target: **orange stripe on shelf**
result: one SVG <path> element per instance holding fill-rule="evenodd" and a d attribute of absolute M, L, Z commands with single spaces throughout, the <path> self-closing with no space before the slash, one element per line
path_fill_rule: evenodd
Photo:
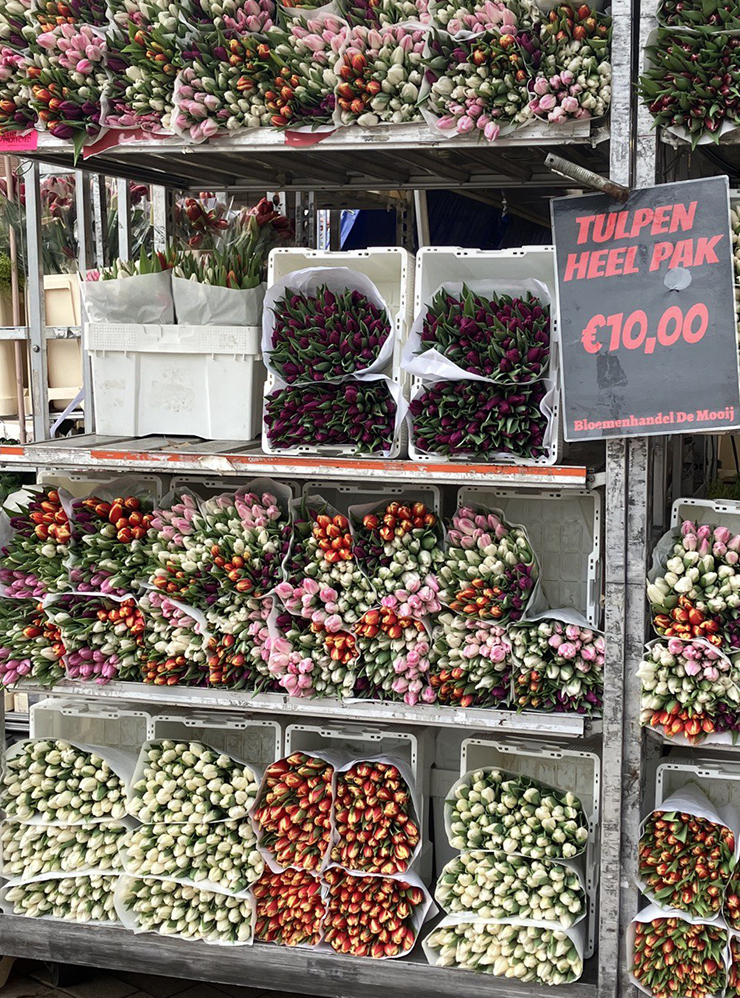
<path fill-rule="evenodd" d="M 570 466 L 530 466 L 448 463 L 438 463 L 343 458 L 336 460 L 336 466 L 349 472 L 379 470 L 391 474 L 401 471 L 421 474 L 469 474 L 496 475 L 522 478 L 531 475 L 555 478 L 586 479 L 586 467 Z M 184 463 L 199 458 L 222 458 L 236 465 L 270 464 L 277 465 L 282 463 L 290 467 L 321 468 L 332 462 L 330 457 L 228 454 L 224 453 L 210 455 L 160 451 L 124 452 L 97 449 L 90 451 L 90 456 L 96 460 L 127 462 L 158 461 L 165 463 Z"/>
<path fill-rule="evenodd" d="M 0 455 L 11 455 L 20 456 L 24 455 L 25 449 L 23 445 L 0 445 Z"/>

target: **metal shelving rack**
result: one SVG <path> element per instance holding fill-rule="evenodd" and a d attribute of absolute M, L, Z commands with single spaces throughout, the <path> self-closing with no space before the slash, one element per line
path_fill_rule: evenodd
<path fill-rule="evenodd" d="M 149 471 L 229 476 L 267 474 L 288 479 L 321 478 L 383 483 L 432 482 L 450 486 L 465 482 L 546 491 L 606 485 L 605 629 L 608 634 L 603 721 L 590 723 L 580 717 L 363 703 L 346 705 L 200 690 L 74 686 L 74 694 L 105 701 L 123 696 L 138 703 L 274 714 L 286 720 L 293 715 L 414 725 L 547 739 L 554 744 L 602 746 L 601 852 L 598 873 L 598 951 L 580 982 L 557 989 L 566 998 L 614 998 L 620 991 L 619 967 L 625 958 L 621 927 L 632 895 L 624 887 L 624 859 L 634 845 L 631 810 L 623 811 L 623 783 L 634 793 L 625 764 L 631 762 L 625 681 L 625 656 L 633 658 L 643 626 L 644 518 L 647 507 L 647 451 L 644 441 L 613 441 L 603 450 L 591 451 L 569 465 L 554 467 L 343 459 L 270 457 L 242 441 L 125 440 L 94 435 L 88 404 L 85 436 L 48 440 L 44 309 L 40 253 L 39 161 L 72 167 L 70 147 L 41 134 L 38 150 L 26 164 L 30 304 L 28 325 L 16 331 L 30 343 L 35 443 L 0 449 L 0 464 L 10 467 L 86 471 Z M 93 263 L 89 171 L 160 185 L 155 204 L 155 244 L 163 245 L 167 238 L 169 191 L 212 189 L 243 194 L 279 189 L 291 200 L 304 235 L 311 227 L 310 210 L 323 204 L 335 208 L 356 198 L 378 199 L 378 192 L 407 192 L 398 199 L 398 234 L 408 233 L 412 210 L 422 244 L 429 239 L 424 192 L 435 189 L 459 190 L 489 204 L 508 204 L 508 210 L 548 222 L 547 198 L 565 193 L 574 184 L 543 166 L 550 150 L 627 186 L 633 180 L 632 0 L 614 0 L 612 51 L 614 78 L 610 129 L 579 123 L 558 130 L 539 124 L 488 146 L 465 137 L 438 139 L 424 126 L 342 130 L 312 147 L 290 148 L 284 137 L 258 131 L 208 145 L 184 148 L 180 141 L 128 142 L 99 151 L 78 166 L 77 187 L 81 269 Z M 429 967 L 420 955 L 398 961 L 364 961 L 313 950 L 288 951 L 259 944 L 247 949 L 200 946 L 149 936 L 142 940 L 121 930 L 2 915 L 0 919 L 0 953 L 185 976 L 333 996 L 372 996 L 396 992 L 416 998 L 458 994 L 466 998 L 534 998 L 544 990 L 532 985 Z M 70 695 L 70 684 L 61 684 L 52 695 Z M 89 394 L 89 368 L 85 365 L 85 384 Z"/>

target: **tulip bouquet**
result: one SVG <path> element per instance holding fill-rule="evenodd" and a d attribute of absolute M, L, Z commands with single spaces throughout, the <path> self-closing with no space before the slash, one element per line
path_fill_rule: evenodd
<path fill-rule="evenodd" d="M 355 695 L 373 699 L 400 700 L 409 705 L 434 702 L 435 695 L 428 678 L 429 668 L 430 638 L 424 622 L 416 618 L 399 616 L 394 610 L 382 606 L 366 612 L 354 628 L 361 662 Z"/>
<path fill-rule="evenodd" d="M 367 26 L 378 28 L 409 21 L 428 23 L 430 19 L 428 0 L 345 0 L 342 12 L 352 26 Z"/>
<path fill-rule="evenodd" d="M 641 888 L 648 897 L 660 906 L 686 912 L 693 917 L 711 919 L 721 911 L 725 889 L 730 881 L 735 862 L 735 836 L 730 828 L 708 817 L 686 811 L 661 809 L 652 812 L 646 821 L 640 838 L 638 858 L 638 875 L 642 880 Z"/>
<path fill-rule="evenodd" d="M 208 823 L 190 822 L 182 824 L 155 823 L 141 826 L 130 832 L 122 846 L 123 865 L 127 874 L 142 877 L 150 876 L 191 881 L 196 885 L 215 886 L 234 894 L 242 892 L 261 877 L 265 864 L 256 846 L 256 835 L 248 819 Z"/>
<path fill-rule="evenodd" d="M 353 554 L 378 593 L 394 594 L 408 586 L 424 581 L 424 585 L 433 584 L 433 574 L 444 558 L 442 547 L 443 528 L 439 517 L 422 502 L 393 501 L 379 505 L 363 516 L 357 508 L 350 510 L 354 541 Z"/>
<path fill-rule="evenodd" d="M 740 572 L 737 567 L 740 556 L 740 535 L 733 535 L 727 527 L 698 526 L 687 520 L 682 523 L 672 547 L 660 555 L 654 581 L 647 583 L 647 597 L 654 615 L 653 624 L 661 636 L 687 638 L 702 637 L 719 646 L 725 641 L 733 647 L 740 647 L 740 626 L 734 622 L 740 608 Z"/>
<path fill-rule="evenodd" d="M 285 612 L 276 616 L 274 631 L 269 640 L 269 670 L 281 689 L 291 696 L 306 697 L 342 698 L 353 695 L 358 672 L 356 636 L 344 630 L 329 631 L 324 623 L 308 621 Z"/>
<path fill-rule="evenodd" d="M 740 720 L 737 716 L 740 702 L 740 674 L 736 663 L 708 642 L 698 639 L 684 642 L 676 637 L 652 642 L 647 647 L 637 672 L 642 684 L 641 705 L 641 724 L 661 729 L 666 737 L 684 736 L 694 745 L 712 734 L 740 730 Z"/>
<path fill-rule="evenodd" d="M 539 573 L 538 564 L 524 528 L 507 525 L 499 512 L 482 508 L 459 507 L 452 518 L 452 527 L 448 533 L 448 548 L 444 565 L 438 571 L 441 601 L 457 614 L 503 624 L 521 618 L 531 598 Z"/>
<path fill-rule="evenodd" d="M 510 775 L 493 768 L 470 772 L 453 787 L 452 797 L 446 801 L 445 817 L 450 845 L 459 850 L 502 850 L 507 854 L 517 854 L 532 859 L 572 859 L 584 851 L 589 837 L 588 822 L 580 800 L 574 794 L 547 787 L 538 781 L 522 775 Z"/>
<path fill-rule="evenodd" d="M 310 381 L 321 382 L 364 371 L 374 364 L 391 332 L 387 313 L 359 291 L 348 288 L 342 292 L 334 292 L 324 285 L 319 285 L 314 293 L 299 293 L 287 288 L 285 293 L 271 308 L 274 318 L 268 364 L 288 384 Z"/>
<path fill-rule="evenodd" d="M 255 939 L 287 946 L 316 946 L 321 939 L 326 907 L 319 878 L 305 870 L 287 869 L 279 873 L 267 868 L 252 889 L 256 902 Z"/>
<path fill-rule="evenodd" d="M 511 9 L 501 0 L 437 0 L 432 9 L 432 16 L 435 23 L 454 36 L 461 32 L 472 32 L 477 34 L 493 31 L 503 35 L 516 34 L 518 22 L 518 13 Z"/>
<path fill-rule="evenodd" d="M 268 445 L 277 452 L 307 445 L 314 447 L 341 447 L 346 454 L 349 447 L 357 454 L 382 454 L 390 451 L 394 442 L 397 407 L 396 402 L 385 378 L 363 382 L 353 381 L 300 384 L 279 388 L 266 397 L 264 420 Z"/>
<path fill-rule="evenodd" d="M 415 944 L 418 930 L 414 924 L 427 899 L 424 889 L 401 879 L 372 876 L 359 876 L 332 866 L 324 875 L 329 888 L 324 940 L 337 952 L 353 956 L 383 959 L 401 956 L 411 950 Z"/>
<path fill-rule="evenodd" d="M 423 620 L 430 616 L 439 612 L 442 608 L 438 597 L 439 589 L 438 581 L 434 575 L 429 575 L 422 581 L 418 576 L 411 575 L 404 577 L 403 588 L 396 589 L 393 593 L 382 597 L 380 601 L 382 606 L 395 611 L 401 615 Z"/>
<path fill-rule="evenodd" d="M 423 454 L 441 455 L 452 458 L 476 458 L 484 461 L 498 455 L 530 460 L 542 457 L 546 452 L 545 439 L 550 420 L 542 405 L 548 390 L 542 381 L 523 386 L 510 387 L 487 384 L 479 381 L 440 380 L 423 386 L 409 404 L 410 430 L 415 450 Z"/>
<path fill-rule="evenodd" d="M 243 129 L 269 125 L 271 116 L 266 97 L 270 79 L 269 46 L 256 35 L 242 33 L 229 38 L 221 34 L 202 33 L 190 40 L 182 53 L 183 66 L 176 81 L 174 97 L 175 108 L 172 119 L 173 128 L 195 141 L 202 141 L 220 133 L 227 134 Z"/>
<path fill-rule="evenodd" d="M 46 129 L 57 138 L 73 140 L 77 152 L 87 139 L 95 137 L 100 130 L 101 96 L 107 81 L 105 66 L 106 41 L 91 24 L 63 24 L 57 28 L 35 36 L 30 43 L 27 70 L 27 81 L 31 91 L 31 106 Z"/>
<path fill-rule="evenodd" d="M 141 673 L 145 623 L 144 614 L 132 597 L 119 602 L 101 597 L 83 597 L 63 594 L 58 601 L 48 606 L 46 612 L 51 622 L 58 630 L 65 649 L 66 676 L 72 679 L 93 680 L 100 685 L 113 680 L 139 680 Z"/>
<path fill-rule="evenodd" d="M 118 918 L 114 906 L 114 893 L 119 877 L 115 875 L 96 874 L 82 876 L 44 879 L 8 886 L 4 892 L 5 901 L 12 904 L 13 914 L 34 917 L 47 917 L 78 922 L 117 922 Z"/>
<path fill-rule="evenodd" d="M 12 821 L 3 824 L 0 831 L 0 846 L 2 850 L 2 876 L 9 878 L 19 877 L 25 879 L 59 872 L 72 873 L 90 870 L 118 872 L 121 868 L 119 849 L 120 842 L 127 829 L 123 824 L 103 823 L 92 825 L 52 825 L 45 827 Z"/>
<path fill-rule="evenodd" d="M 523 125 L 533 117 L 529 105 L 528 83 L 531 67 L 540 53 L 533 37 L 528 32 L 514 33 L 489 31 L 469 41 L 450 42 L 446 48 L 446 69 L 431 82 L 428 98 L 429 109 L 437 116 L 437 128 L 464 134 L 477 130 L 489 141 L 496 140 L 503 125 Z"/>
<path fill-rule="evenodd" d="M 740 121 L 740 98 L 735 93 L 740 77 L 740 35 L 716 33 L 676 34 L 673 29 L 659 28 L 655 43 L 645 48 L 651 63 L 639 80 L 639 95 L 653 117 L 656 126 L 685 128 L 694 149 L 703 136 L 710 135 L 718 142 L 723 124 L 737 125 Z"/>
<path fill-rule="evenodd" d="M 258 781 L 252 768 L 197 741 L 185 742 L 162 739 L 149 742 L 142 748 L 129 802 L 129 812 L 144 823 L 179 823 L 193 821 L 199 824 L 246 818 L 257 796 Z"/>
<path fill-rule="evenodd" d="M 276 18 L 276 7 L 273 0 L 196 0 L 193 13 L 202 25 L 203 33 L 208 33 L 210 26 L 225 32 L 233 33 L 233 38 L 264 31 L 274 25 Z"/>
<path fill-rule="evenodd" d="M 471 919 L 450 921 L 444 920 L 425 940 L 424 945 L 430 963 L 434 966 L 481 972 L 498 977 L 512 978 L 523 983 L 532 982 L 544 985 L 554 985 L 570 983 L 578 979 L 583 972 L 583 957 L 575 941 L 566 931 L 535 925 L 522 925 Z"/>
<path fill-rule="evenodd" d="M 671 998 L 676 995 L 684 995 L 688 998 L 706 998 L 723 993 L 726 979 L 724 957 L 727 946 L 727 930 L 721 926 L 690 922 L 678 917 L 657 917 L 649 921 L 636 921 L 632 965 L 632 973 L 639 985 L 655 998 Z"/>
<path fill-rule="evenodd" d="M 432 637 L 429 680 L 440 704 L 453 706 L 494 708 L 507 705 L 509 699 L 512 667 L 511 646 L 506 629 L 489 621 L 480 621 L 475 618 L 467 619 L 445 611 L 438 618 Z"/>
<path fill-rule="evenodd" d="M 604 637 L 590 628 L 548 617 L 544 619 L 518 624 L 509 631 L 514 669 L 513 692 L 515 706 L 519 709 L 533 709 L 558 712 L 575 711 L 579 713 L 600 712 L 603 696 L 604 650 Z"/>
<path fill-rule="evenodd" d="M 332 836 L 331 816 L 334 774 L 334 766 L 323 759 L 297 752 L 272 764 L 267 768 L 253 816 L 260 844 L 281 867 L 319 871 L 328 855 Z"/>
<path fill-rule="evenodd" d="M 250 689 L 256 692 L 270 691 L 273 687 L 273 677 L 270 665 L 270 637 L 267 623 L 272 605 L 272 600 L 251 598 L 230 612 L 221 613 L 213 609 L 208 611 L 207 618 L 211 638 L 208 648 L 208 686 L 230 689 Z"/>
<path fill-rule="evenodd" d="M 28 29 L 28 17 L 32 0 L 4 0 L 0 10 L 0 45 L 6 46 L 15 51 L 21 51 L 26 49 L 28 43 L 25 36 Z"/>
<path fill-rule="evenodd" d="M 66 588 L 65 570 L 64 565 L 70 549 L 71 532 L 67 515 L 57 489 L 47 489 L 35 494 L 26 504 L 10 515 L 11 538 L 0 554 L 0 581 L 6 588 L 6 594 L 10 596 L 39 598 Z"/>
<path fill-rule="evenodd" d="M 362 127 L 369 127 L 384 123 L 401 123 L 423 120 L 419 104 L 419 94 L 424 74 L 425 30 L 415 25 L 394 24 L 381 27 L 359 26 L 353 27 L 348 35 L 346 47 L 334 70 L 340 79 L 336 89 L 338 119 L 343 126 L 356 123 Z"/>
<path fill-rule="evenodd" d="M 542 378 L 547 372 L 550 353 L 550 306 L 530 291 L 523 297 L 494 293 L 490 298 L 474 292 L 463 283 L 461 293 L 454 294 L 442 287 L 434 296 L 425 314 L 420 336 L 422 353 L 433 349 L 454 363 L 463 371 L 483 377 L 493 382 L 519 386 Z"/>
<path fill-rule="evenodd" d="M 157 27 L 137 27 L 131 24 L 127 33 L 109 33 L 107 37 L 107 67 L 109 71 L 108 84 L 104 92 L 106 107 L 102 119 L 103 126 L 121 129 L 138 129 L 153 133 L 166 133 L 170 130 L 175 80 L 181 64 L 180 49 L 183 43 L 177 36 Z"/>
<path fill-rule="evenodd" d="M 171 33 L 175 32 L 183 10 L 183 4 L 178 0 L 108 0 L 108 7 L 113 24 L 120 29 L 127 32 L 130 25 L 141 27 L 159 27 Z"/>
<path fill-rule="evenodd" d="M 97 752 L 81 748 L 61 739 L 29 739 L 13 747 L 12 754 L 7 755 L 0 791 L 0 805 L 7 815 L 20 821 L 38 818 L 43 822 L 75 824 L 120 819 L 126 814 L 126 792 L 123 780 Z"/>
<path fill-rule="evenodd" d="M 529 109 L 549 122 L 560 123 L 569 119 L 582 119 L 604 116 L 611 102 L 611 80 L 610 47 L 611 19 L 586 4 L 575 6 L 568 3 L 561 3 L 550 10 L 541 32 L 545 55 L 540 65 L 538 74 L 532 85 L 534 97 Z"/>
<path fill-rule="evenodd" d="M 37 31 L 44 32 L 49 31 L 64 24 L 91 24 L 101 28 L 108 24 L 106 3 L 102 0 L 35 0 L 31 3 L 28 13 L 30 22 Z"/>
<path fill-rule="evenodd" d="M 203 534 L 203 520 L 199 513 L 199 504 L 197 498 L 185 488 L 174 493 L 152 511 L 146 541 L 146 553 L 147 561 L 145 574 L 151 585 L 172 598 L 178 598 L 195 603 L 203 603 L 203 576 L 205 572 L 206 544 Z"/>
<path fill-rule="evenodd" d="M 718 31 L 740 30 L 740 18 L 734 4 L 725 0 L 714 0 L 708 5 L 703 5 L 695 0 L 662 0 L 658 15 L 661 23 L 671 26 L 695 29 L 709 34 Z"/>
<path fill-rule="evenodd" d="M 0 599 L 0 685 L 7 688 L 25 679 L 39 685 L 51 687 L 64 677 L 64 645 L 59 630 L 44 612 L 41 604 L 31 600 L 15 599 Z"/>
<path fill-rule="evenodd" d="M 123 879 L 119 897 L 122 919 L 131 918 L 137 930 L 220 944 L 251 944 L 253 937 L 253 915 L 251 899 L 217 891 L 201 889 L 172 879 L 128 878 Z"/>
<path fill-rule="evenodd" d="M 159 592 L 149 592 L 142 598 L 141 607 L 145 624 L 140 652 L 141 676 L 144 682 L 156 685 L 179 685 L 198 686 L 206 684 L 209 674 L 208 636 L 201 621 L 192 615 L 187 608 L 174 602 Z"/>
<path fill-rule="evenodd" d="M 323 625 L 328 632 L 347 630 L 375 603 L 376 593 L 361 570 L 353 553 L 353 542 L 347 517 L 333 511 L 318 497 L 306 497 L 294 511 L 292 540 L 288 557 L 284 565 L 286 581 L 277 586 L 275 592 L 289 612 Z"/>
<path fill-rule="evenodd" d="M 116 259 L 110 266 L 101 270 L 94 270 L 88 271 L 85 277 L 85 281 L 98 281 L 119 280 L 134 276 L 139 276 L 160 273 L 172 269 L 176 252 L 170 247 L 165 251 L 156 251 L 148 252 L 142 243 L 139 258 L 128 260 Z"/>
<path fill-rule="evenodd" d="M 565 929 L 582 920 L 587 911 L 587 899 L 580 876 L 571 868 L 550 860 L 530 860 L 500 852 L 473 851 L 462 853 L 446 865 L 437 882 L 435 900 L 449 914 L 472 914 L 481 919 L 518 919 L 557 923 Z"/>
<path fill-rule="evenodd" d="M 405 873 L 409 868 L 421 841 L 421 834 L 409 785 L 395 764 L 381 760 L 357 761 L 338 772 L 333 810 L 335 841 L 331 850 L 331 861 L 349 871 L 388 876 Z"/>
<path fill-rule="evenodd" d="M 12 131 L 23 132 L 32 129 L 37 119 L 36 112 L 30 107 L 30 90 L 24 82 L 26 74 L 26 57 L 8 46 L 3 44 L 0 48 L 0 134 Z M 2 26 L 0 21 L 0 31 Z"/>
<path fill-rule="evenodd" d="M 245 487 L 233 493 L 226 493 L 209 498 L 201 503 L 200 514 L 196 521 L 205 541 L 207 578 L 203 582 L 207 605 L 231 612 L 247 598 L 262 597 L 272 590 L 279 578 L 280 562 L 285 553 L 289 529 L 287 516 L 277 495 L 271 491 L 252 491 Z M 254 485 L 271 484 L 255 482 Z"/>
<path fill-rule="evenodd" d="M 737 998 L 740 994 L 740 937 L 730 934 L 730 966 L 727 977 L 727 984 L 725 994 L 725 998 Z"/>
<path fill-rule="evenodd" d="M 108 500 L 93 496 L 72 501 L 73 556 L 68 578 L 78 592 L 101 592 L 106 595 L 126 596 L 139 587 L 139 582 L 145 573 L 147 557 L 145 540 L 151 523 L 152 500 L 134 495 L 121 496 Z"/>
<path fill-rule="evenodd" d="M 273 28 L 267 32 L 273 75 L 270 87 L 266 92 L 267 106 L 271 114 L 270 123 L 277 128 L 320 127 L 332 124 L 335 106 L 335 89 L 339 81 L 333 68 L 346 43 L 347 24 L 339 18 L 330 15 L 323 17 L 294 18 L 285 29 Z"/>

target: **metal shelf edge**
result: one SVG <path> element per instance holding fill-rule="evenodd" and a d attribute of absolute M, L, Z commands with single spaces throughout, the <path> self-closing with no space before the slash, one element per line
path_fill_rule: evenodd
<path fill-rule="evenodd" d="M 403 994 L 405 998 L 445 998 L 452 994 L 465 998 L 541 998 L 543 986 L 496 978 L 489 975 L 431 967 L 420 956 L 392 961 L 362 960 L 322 951 L 257 944 L 250 947 L 217 946 L 150 935 L 145 941 L 122 928 L 7 915 L 0 916 L 0 951 L 5 955 L 64 962 L 72 956 L 77 964 L 210 981 L 293 992 L 297 986 L 304 993 L 344 998 L 349 995 L 385 998 L 390 994 Z M 557 994 L 566 998 L 596 998 L 597 988 L 592 984 L 559 985 Z"/>
<path fill-rule="evenodd" d="M 556 735 L 567 738 L 581 738 L 597 724 L 579 714 L 552 714 L 420 705 L 408 706 L 402 703 L 359 701 L 348 702 L 294 698 L 278 694 L 253 695 L 243 691 L 224 691 L 174 686 L 169 687 L 133 683 L 113 682 L 103 685 L 74 681 L 59 682 L 51 689 L 33 685 L 22 685 L 23 692 L 53 696 L 72 696 L 131 703 L 241 711 L 251 713 L 286 714 L 329 718 L 333 720 L 382 722 L 396 724 L 462 728 L 470 730 L 493 730 L 542 735 Z"/>
<path fill-rule="evenodd" d="M 94 443 L 86 444 L 83 437 L 44 441 L 24 447 L 19 445 L 0 445 L 0 462 L 24 464 L 34 467 L 72 467 L 76 470 L 98 469 L 171 472 L 188 472 L 229 475 L 246 474 L 298 477 L 318 476 L 340 480 L 369 478 L 375 480 L 449 483 L 478 482 L 493 485 L 584 488 L 588 472 L 586 466 L 568 465 L 519 465 L 449 462 L 418 462 L 402 459 L 343 458 L 315 455 L 269 455 L 259 451 L 219 452 L 219 444 L 214 440 L 212 453 L 207 452 L 208 441 L 189 451 L 186 445 L 175 444 L 146 449 L 146 438 L 128 440 L 97 438 Z"/>

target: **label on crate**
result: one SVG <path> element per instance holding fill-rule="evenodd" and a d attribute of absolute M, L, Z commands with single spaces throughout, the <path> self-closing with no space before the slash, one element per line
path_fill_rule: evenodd
<path fill-rule="evenodd" d="M 633 192 L 625 203 L 601 194 L 553 199 L 551 206 L 556 253 L 565 436 L 567 441 L 725 430 L 740 426 L 740 396 L 733 257 L 729 220 L 729 192 L 727 176 L 657 186 Z"/>
<path fill-rule="evenodd" d="M 0 153 L 14 153 L 36 151 L 38 144 L 38 132 L 34 130 L 23 132 L 6 132 L 0 138 Z"/>

